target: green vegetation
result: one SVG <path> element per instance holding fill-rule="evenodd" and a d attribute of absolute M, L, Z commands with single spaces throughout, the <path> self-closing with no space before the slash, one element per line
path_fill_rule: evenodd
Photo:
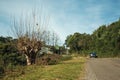
<path fill-rule="evenodd" d="M 26 67 L 27 63 L 27 61 L 24 54 L 21 54 L 21 51 L 20 53 L 16 46 L 18 40 L 16 39 L 11 38 L 13 37 L 0 37 L 0 78 L 7 80 L 7 79 L 9 80 L 10 77 L 10 80 L 14 80 L 13 78 L 17 76 L 21 76 L 21 75 L 25 74 Z M 54 65 L 59 63 L 61 58 L 61 55 L 53 54 L 47 54 L 43 55 L 44 54 L 37 56 L 36 57 L 36 64 L 33 66 L 38 65 L 40 67 L 44 65 Z"/>
<path fill-rule="evenodd" d="M 61 57 L 63 56 L 56 54 L 45 54 L 37 58 L 36 63 L 38 65 L 53 65 L 57 64 L 61 61 Z"/>
<path fill-rule="evenodd" d="M 78 78 L 83 77 L 83 73 L 84 69 L 85 58 L 75 57 L 74 56 L 71 60 L 63 61 L 58 64 L 54 65 L 39 66 L 37 65 L 26 66 L 20 67 L 20 66 L 15 68 L 13 72 L 10 72 L 12 73 L 7 75 L 2 79 L 5 80 L 3 79 L 8 80 L 78 80 Z"/>
<path fill-rule="evenodd" d="M 72 55 L 61 55 L 64 57 L 61 57 L 61 61 L 65 61 L 70 60 L 72 59 Z"/>
<path fill-rule="evenodd" d="M 120 57 L 120 52 L 119 54 L 120 50 L 120 20 L 119 20 L 115 22 L 114 22 L 111 24 L 107 26 L 105 25 L 100 26 L 97 30 L 94 31 L 91 35 L 89 34 L 83 33 L 85 34 L 77 33 L 77 32 L 72 35 L 69 35 L 66 39 L 65 44 L 70 47 L 70 51 L 72 54 L 72 52 L 81 54 L 82 55 L 87 56 L 90 52 L 94 51 L 97 52 L 98 57 Z"/>

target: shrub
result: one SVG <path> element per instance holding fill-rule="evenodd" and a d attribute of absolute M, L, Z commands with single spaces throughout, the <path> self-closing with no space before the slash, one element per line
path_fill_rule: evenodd
<path fill-rule="evenodd" d="M 57 54 L 46 54 L 42 56 L 37 60 L 37 64 L 46 65 L 52 65 L 57 64 L 60 60 L 61 56 Z"/>
<path fill-rule="evenodd" d="M 6 53 L 2 56 L 4 63 L 4 65 L 8 66 L 11 62 L 12 65 L 25 65 L 26 64 L 26 60 L 25 57 L 17 53 Z"/>

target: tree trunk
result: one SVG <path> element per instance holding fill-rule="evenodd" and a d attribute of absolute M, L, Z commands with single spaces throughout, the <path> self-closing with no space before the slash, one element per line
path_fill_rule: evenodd
<path fill-rule="evenodd" d="M 26 56 L 27 64 L 27 65 L 31 65 L 31 60 L 29 56 L 28 55 L 24 55 Z"/>

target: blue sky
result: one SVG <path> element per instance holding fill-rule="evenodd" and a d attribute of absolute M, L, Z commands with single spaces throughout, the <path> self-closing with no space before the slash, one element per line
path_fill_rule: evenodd
<path fill-rule="evenodd" d="M 105 24 L 107 25 L 119 19 L 120 15 L 120 0 L 0 0 L 0 36 L 11 36 L 10 30 L 11 26 L 11 21 L 13 16 L 18 17 L 20 17 L 22 13 L 27 14 L 31 11 L 31 10 L 37 8 L 35 9 L 42 10 L 46 15 L 50 16 L 49 26 L 60 36 L 62 43 L 63 43 L 66 38 L 67 35 L 72 34 L 75 32 L 85 33 L 89 33 L 90 34 L 101 25 Z"/>

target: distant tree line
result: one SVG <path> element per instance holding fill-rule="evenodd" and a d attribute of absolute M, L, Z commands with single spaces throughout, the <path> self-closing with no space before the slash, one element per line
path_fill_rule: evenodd
<path fill-rule="evenodd" d="M 109 25 L 105 26 L 107 25 L 103 25 L 101 26 L 91 34 L 82 33 L 84 34 L 82 34 L 77 32 L 71 35 L 68 35 L 65 41 L 65 44 L 70 47 L 70 52 L 78 53 L 80 54 L 87 55 L 91 52 L 93 51 L 97 53 L 98 57 L 119 57 L 120 55 L 120 20 L 119 20 L 115 22 L 114 22 Z"/>

